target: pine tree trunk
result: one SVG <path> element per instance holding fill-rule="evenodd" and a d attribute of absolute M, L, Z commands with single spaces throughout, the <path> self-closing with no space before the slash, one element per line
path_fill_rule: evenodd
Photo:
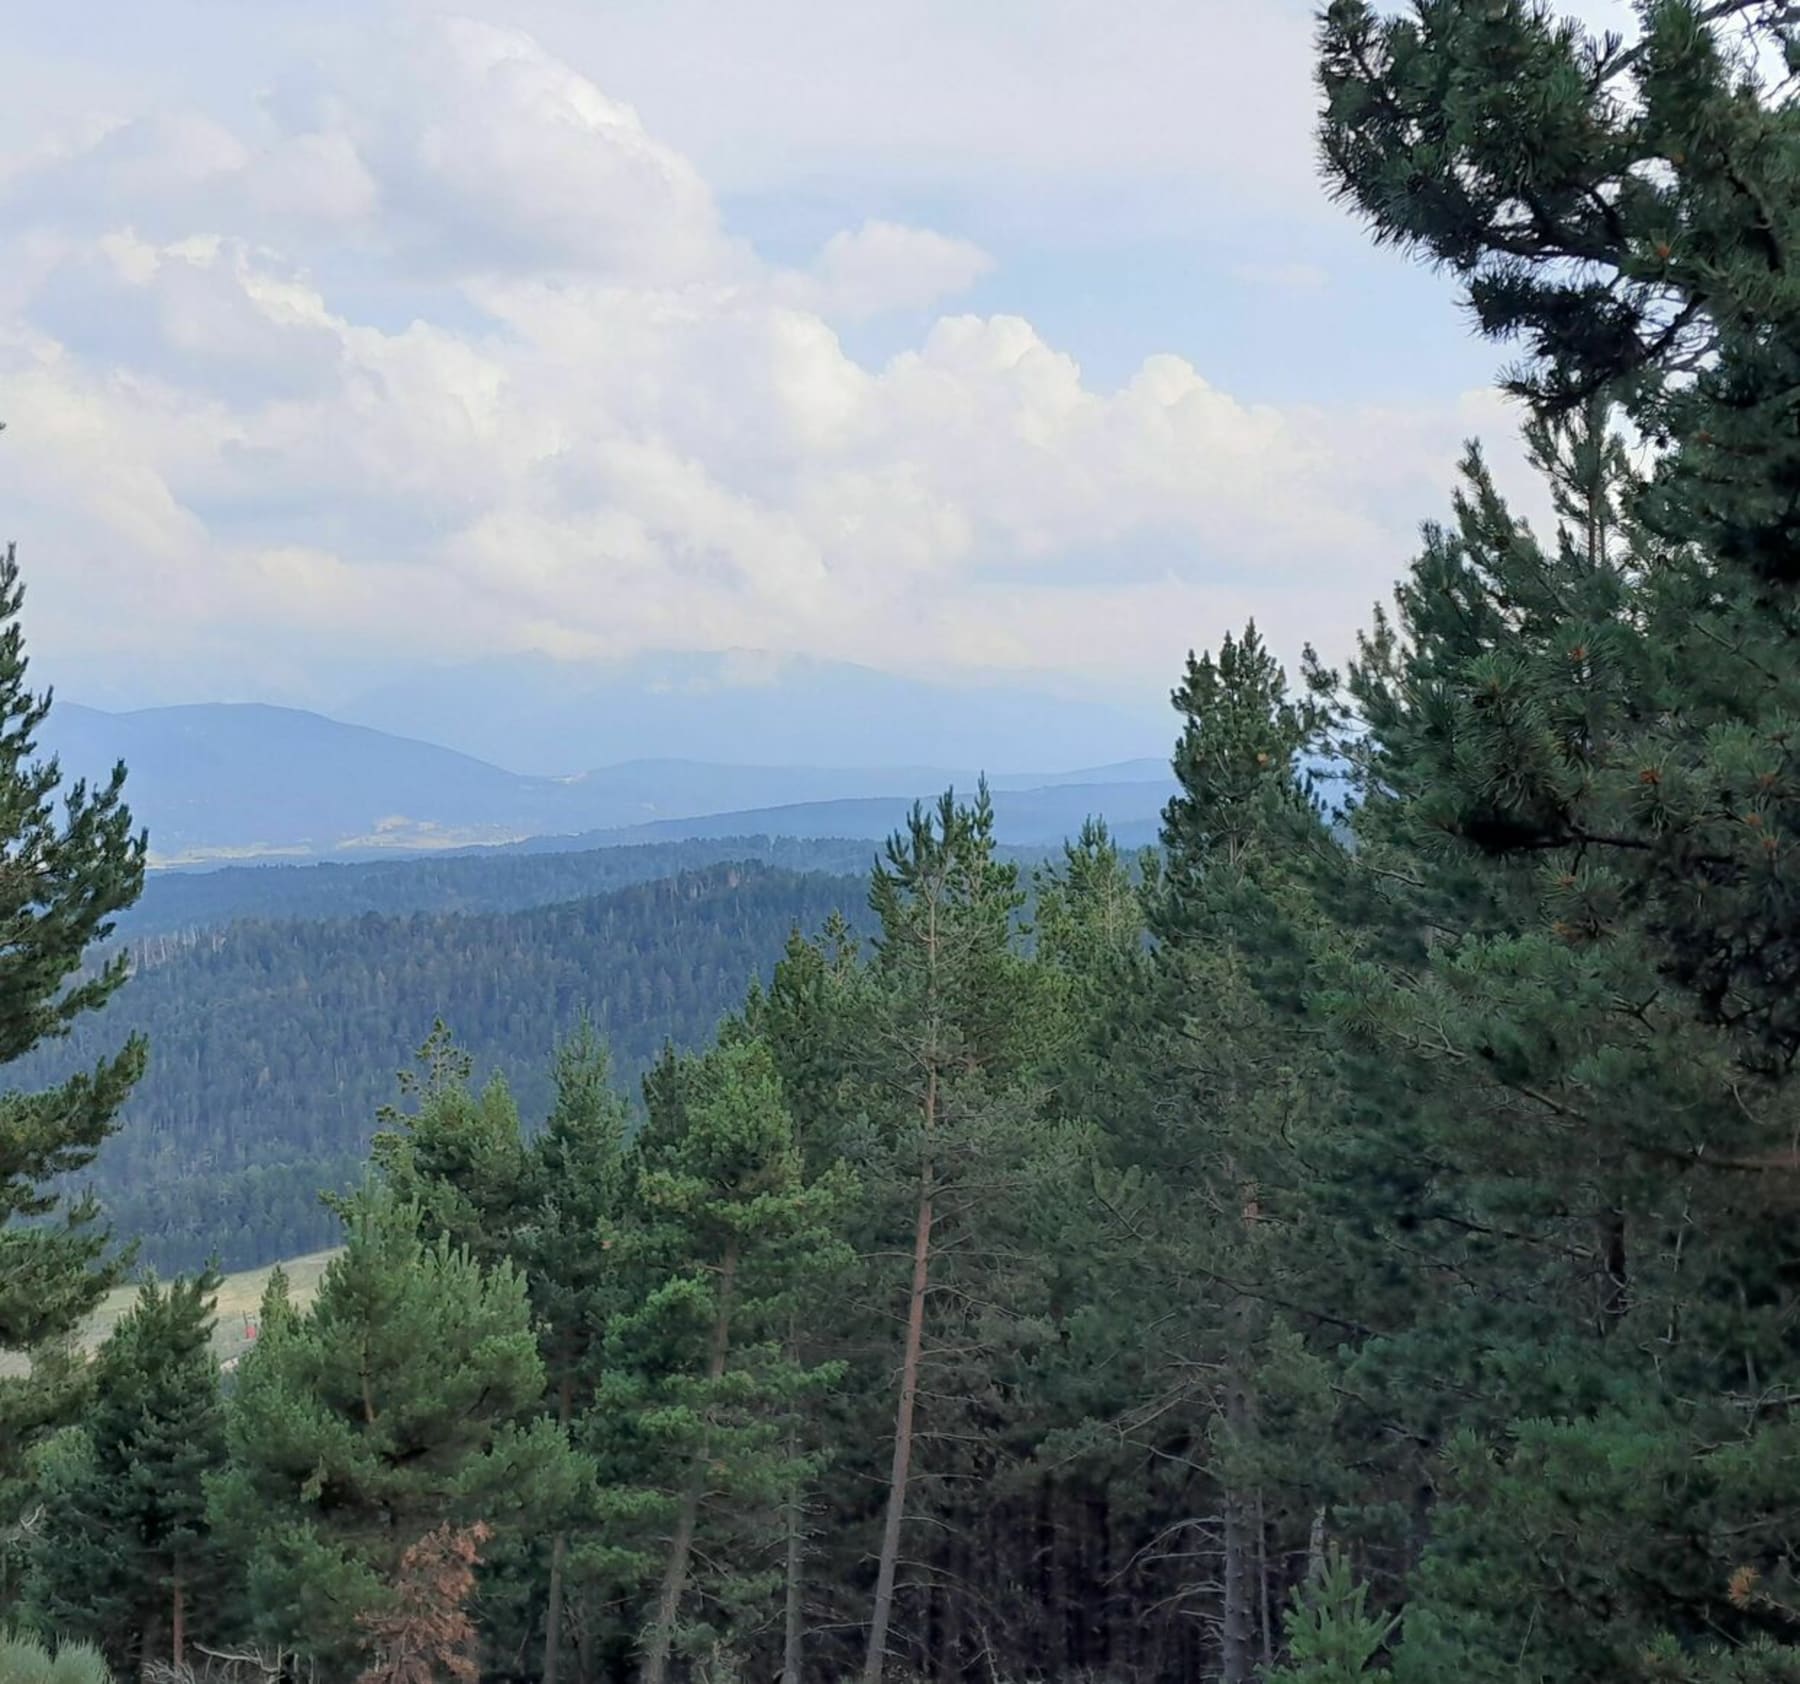
<path fill-rule="evenodd" d="M 781 1684 L 801 1684 L 804 1662 L 804 1581 L 806 1506 L 807 1491 L 803 1483 L 797 1482 L 787 1505 L 784 1575 L 784 1612 Z M 800 1364 L 801 1344 L 798 1314 L 790 1311 L 785 1351 L 786 1359 L 797 1368 Z M 798 1467 L 800 1456 L 800 1434 L 797 1427 L 790 1429 L 788 1446 L 790 1461 Z"/>
<path fill-rule="evenodd" d="M 1625 1315 L 1629 1307 L 1629 1277 L 1626 1244 L 1626 1226 L 1624 1211 L 1616 1209 L 1608 1213 L 1602 1224 L 1602 1250 L 1605 1272 L 1602 1300 L 1601 1333 L 1609 1333 Z"/>
<path fill-rule="evenodd" d="M 912 1281 L 900 1384 L 890 1482 L 863 1678 L 864 1684 L 882 1684 L 913 1445 L 913 1425 L 921 1363 L 925 1306 L 929 1287 L 933 1214 L 933 1168 L 928 1151 L 921 1166 L 914 1244 Z M 925 1106 L 926 1137 L 928 1141 L 935 1118 L 937 1073 L 935 1068 L 929 1073 Z"/>
<path fill-rule="evenodd" d="M 171 1595 L 171 1633 L 170 1648 L 172 1665 L 178 1670 L 183 1667 L 185 1660 L 186 1634 L 186 1616 L 185 1583 L 177 1574 L 172 1580 Z"/>
<path fill-rule="evenodd" d="M 1254 1653 L 1249 1552 L 1250 1530 L 1244 1500 L 1234 1489 L 1225 1494 L 1223 1612 L 1221 1642 L 1221 1678 L 1224 1684 L 1248 1684 L 1253 1675 Z"/>
<path fill-rule="evenodd" d="M 1037 1505 L 1034 1573 L 1036 1610 L 1032 1639 L 1038 1665 L 1047 1677 L 1061 1677 L 1066 1668 L 1066 1658 L 1061 1649 L 1060 1599 L 1057 1575 L 1057 1534 L 1054 1511 L 1056 1491 L 1053 1477 L 1046 1475 L 1040 1481 Z"/>
<path fill-rule="evenodd" d="M 653 1631 L 646 1652 L 643 1674 L 644 1684 L 665 1684 L 676 1622 L 683 1593 L 697 1520 L 700 1496 L 698 1475 L 693 1475 L 683 1494 L 659 1596 Z"/>
<path fill-rule="evenodd" d="M 560 1658 L 563 1593 L 567 1548 L 567 1533 L 560 1531 L 553 1538 L 546 1605 L 544 1647 L 541 1673 L 543 1684 L 557 1684 Z"/>
<path fill-rule="evenodd" d="M 1253 1518 L 1244 1494 L 1231 1479 L 1225 1492 L 1223 1597 L 1221 1643 L 1221 1677 L 1224 1684 L 1249 1684 L 1255 1668 L 1255 1623 L 1251 1553 Z M 1229 1440 L 1240 1445 L 1251 1428 L 1251 1400 L 1246 1376 L 1250 1329 L 1250 1304 L 1241 1296 L 1233 1302 L 1229 1314 L 1229 1351 L 1227 1359 L 1225 1412 Z M 1259 1215 L 1258 1193 L 1254 1183 L 1239 1184 L 1240 1216 L 1246 1233 L 1255 1228 Z"/>
<path fill-rule="evenodd" d="M 804 1491 L 797 1490 L 789 1499 L 787 1507 L 782 1684 L 801 1684 L 803 1672 L 803 1623 Z M 796 1435 L 789 1435 L 789 1457 L 797 1459 L 799 1453 Z"/>
<path fill-rule="evenodd" d="M 1259 1490 L 1256 1502 L 1257 1536 L 1258 1589 L 1261 1631 L 1261 1663 L 1265 1671 L 1274 1666 L 1274 1632 L 1273 1603 L 1268 1546 L 1269 1535 L 1263 1493 Z"/>
<path fill-rule="evenodd" d="M 708 1473 L 709 1448 L 704 1438 L 682 1496 L 643 1669 L 643 1684 L 666 1684 L 676 1622 L 685 1587 L 700 1505 Z M 708 1378 L 713 1384 L 722 1378 L 728 1350 L 731 1303 L 737 1263 L 737 1246 L 735 1239 L 728 1247 L 720 1267 Z"/>
<path fill-rule="evenodd" d="M 1090 1654 L 1090 1664 L 1103 1673 L 1112 1667 L 1115 1656 L 1114 1618 L 1117 1599 L 1113 1591 L 1113 1523 L 1110 1493 L 1104 1483 L 1094 1499 L 1094 1529 L 1096 1540 L 1096 1562 L 1092 1577 L 1094 1584 L 1105 1588 L 1098 1639 Z"/>
<path fill-rule="evenodd" d="M 544 1648 L 541 1672 L 543 1684 L 557 1684 L 561 1648 L 564 1583 L 567 1549 L 567 1532 L 559 1530 L 553 1541 L 546 1607 Z M 572 1415 L 573 1379 L 565 1373 L 559 1386 L 557 1419 L 559 1427 L 566 1433 Z"/>
<path fill-rule="evenodd" d="M 137 1668 L 140 1679 L 147 1677 L 151 1667 L 161 1660 L 165 1622 L 165 1610 L 161 1597 L 151 1598 L 147 1606 L 141 1631 L 138 1637 Z"/>
<path fill-rule="evenodd" d="M 1104 1603 L 1098 1593 L 1093 1566 L 1094 1503 L 1091 1494 L 1082 1494 L 1071 1514 L 1073 1592 L 1065 1598 L 1063 1614 L 1066 1628 L 1065 1647 L 1073 1671 L 1078 1675 L 1090 1671 L 1093 1651 L 1090 1636 L 1091 1629 L 1106 1618 Z"/>
<path fill-rule="evenodd" d="M 575 1647 L 578 1684 L 595 1684 L 595 1621 L 591 1595 L 582 1597 L 580 1613 L 575 1623 Z"/>
<path fill-rule="evenodd" d="M 933 1599 L 936 1633 L 935 1675 L 942 1682 L 961 1677 L 963 1656 L 968 1648 L 967 1631 L 968 1597 L 964 1588 L 969 1579 L 971 1550 L 967 1533 L 959 1527 L 947 1541 L 948 1583 L 934 1589 Z"/>

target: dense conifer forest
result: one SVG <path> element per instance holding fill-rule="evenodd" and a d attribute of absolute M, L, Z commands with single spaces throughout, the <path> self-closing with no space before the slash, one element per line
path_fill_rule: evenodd
<path fill-rule="evenodd" d="M 530 1116 L 544 1111 L 555 1045 L 585 1018 L 607 1040 L 620 1082 L 633 1084 L 665 1043 L 701 1046 L 755 974 L 766 974 L 793 928 L 813 928 L 840 908 L 862 913 L 857 879 L 792 873 L 746 861 L 644 882 L 602 896 L 510 912 L 239 923 L 134 945 L 135 976 L 115 1000 L 18 1064 L 15 1079 L 30 1086 L 83 1069 L 123 1035 L 140 1034 L 153 1050 L 112 1137 L 79 1183 L 94 1190 L 113 1225 L 141 1242 L 141 1259 L 161 1270 L 253 1266 L 333 1244 L 338 1222 L 317 1196 L 356 1182 L 380 1108 L 394 1097 L 395 1076 L 442 1017 L 476 1061 L 479 1078 L 505 1072 Z"/>
<path fill-rule="evenodd" d="M 1529 0 L 1422 0 L 1402 15 L 1331 0 L 1318 39 L 1327 180 L 1383 239 L 1434 263 L 1516 361 L 1509 378 L 1555 527 L 1526 526 L 1476 450 L 1344 669 L 1278 659 L 1253 626 L 1216 636 L 1172 680 L 1175 795 L 1155 850 L 1132 857 L 1093 824 L 1035 872 L 999 855 L 984 789 L 918 809 L 844 910 L 841 880 L 736 863 L 546 909 L 230 927 L 163 965 L 99 959 L 144 883 L 126 776 L 64 793 L 31 748 L 44 709 L 25 677 L 18 568 L 0 568 L 0 1063 L 0 1350 L 31 1361 L 0 1380 L 0 1597 L 18 1673 L 249 1681 L 834 1681 L 1396 1684 L 1789 1684 L 1800 1679 L 1800 1228 L 1796 1228 L 1800 935 L 1800 317 L 1799 22 L 1773 0 L 1645 0 L 1636 41 L 1597 37 Z M 125 1268 L 126 1221 L 67 1191 L 120 1152 L 121 1183 L 248 1169 L 262 1072 L 284 1060 L 319 1085 L 362 1018 L 413 1035 L 441 1015 L 389 1096 L 358 1092 L 309 1152 L 369 1155 L 329 1212 L 342 1249 L 310 1303 L 271 1284 L 253 1349 L 223 1377 L 207 1343 L 216 1275 L 201 1266 L 155 1281 L 91 1359 L 73 1331 Z M 230 1092 L 182 1086 L 182 1058 L 208 1032 L 244 1045 Z M 1324 758 L 1346 772 L 1346 811 L 1331 812 L 1303 768 Z M 280 1045 L 298 1000 L 338 1030 Z"/>
<path fill-rule="evenodd" d="M 236 922 L 339 921 L 373 915 L 512 912 L 586 898 L 720 864 L 757 862 L 787 871 L 864 877 L 880 849 L 867 841 L 735 836 L 545 852 L 508 848 L 350 864 L 258 865 L 153 873 L 142 895 L 115 923 L 118 939 L 143 946 L 140 957 L 154 962 L 169 949 L 157 937 L 180 937 Z M 1010 857 L 1036 861 L 1048 851 L 1008 850 Z"/>

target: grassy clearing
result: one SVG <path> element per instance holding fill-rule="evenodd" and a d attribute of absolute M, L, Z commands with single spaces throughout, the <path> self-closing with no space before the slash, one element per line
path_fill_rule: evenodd
<path fill-rule="evenodd" d="M 276 1265 L 226 1275 L 218 1295 L 214 1348 L 221 1361 L 234 1360 L 251 1342 L 250 1332 L 269 1279 Z M 135 1301 L 138 1288 L 134 1282 L 112 1290 L 83 1325 L 79 1338 L 83 1347 L 92 1351 L 105 1339 Z M 335 1249 L 284 1260 L 279 1266 L 286 1271 L 293 1300 L 302 1307 L 310 1302 Z M 23 1373 L 26 1366 L 22 1358 L 0 1354 L 0 1375 Z"/>

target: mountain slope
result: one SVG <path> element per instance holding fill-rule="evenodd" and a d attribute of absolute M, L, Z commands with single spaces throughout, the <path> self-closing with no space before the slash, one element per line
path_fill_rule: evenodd
<path fill-rule="evenodd" d="M 385 730 L 443 741 L 493 762 L 544 774 L 641 757 L 702 756 L 709 761 L 753 764 L 774 758 L 803 764 L 915 768 L 920 765 L 1048 768 L 1165 755 L 1175 733 L 1160 685 L 1139 705 L 976 682 L 933 683 L 837 661 L 736 651 L 713 654 L 655 653 L 609 662 L 560 662 L 537 656 L 513 656 L 418 673 L 346 700 L 333 711 Z M 764 795 L 753 804 L 812 797 Z M 814 796 L 881 792 L 837 790 Z"/>
<path fill-rule="evenodd" d="M 794 928 L 814 929 L 838 909 L 859 926 L 867 922 L 865 881 L 725 864 L 583 900 L 518 912 L 438 916 L 369 916 L 332 922 L 241 923 L 177 946 L 134 976 L 105 1009 L 6 1070 L 6 1084 L 29 1091 L 93 1063 L 134 1029 L 149 1036 L 150 1068 L 94 1167 L 92 1181 L 121 1233 L 144 1238 L 146 1260 L 165 1270 L 196 1265 L 216 1248 L 224 1265 L 238 1268 L 335 1243 L 336 1223 L 315 1198 L 319 1188 L 342 1187 L 357 1177 L 379 1107 L 395 1098 L 395 1077 L 441 1016 L 484 1071 L 505 1070 L 529 1119 L 545 1112 L 553 1047 L 587 1014 L 613 1049 L 619 1080 L 632 1083 L 667 1039 L 690 1045 L 708 1040 L 721 1016 L 741 1005 L 750 977 L 768 972 Z"/>
<path fill-rule="evenodd" d="M 150 830 L 153 857 L 158 864 L 191 864 L 243 858 L 352 859 L 561 836 L 831 800 L 890 798 L 890 804 L 973 784 L 976 773 L 914 765 L 900 768 L 729 765 L 680 760 L 639 760 L 559 777 L 522 775 L 450 749 L 297 710 L 250 704 L 209 704 L 114 714 L 58 702 L 43 729 L 43 748 L 60 755 L 70 775 L 103 778 L 121 757 L 130 770 L 129 795 L 135 816 Z M 996 789 L 1023 789 L 1056 779 L 1089 782 L 1116 775 L 1106 773 L 998 773 Z M 1125 776 L 1167 777 L 1157 762 L 1139 762 L 1117 770 Z M 703 832 L 663 830 L 650 837 L 726 834 L 714 826 Z M 738 825 L 736 832 L 774 834 L 767 825 Z"/>
<path fill-rule="evenodd" d="M 865 876 L 877 852 L 875 844 L 861 839 L 788 840 L 757 836 L 724 837 L 549 851 L 488 849 L 369 861 L 246 865 L 151 873 L 139 902 L 115 921 L 119 938 L 148 947 L 147 957 L 165 949 L 168 940 L 240 921 L 334 920 L 426 914 L 513 912 L 592 897 L 642 883 L 731 862 L 756 863 L 798 872 Z"/>
<path fill-rule="evenodd" d="M 1156 840 L 1162 809 L 1177 787 L 1166 772 L 1161 779 L 1122 783 L 1073 782 L 1036 788 L 992 790 L 996 837 L 1002 844 L 1024 848 L 1051 847 L 1076 834 L 1088 818 L 1103 818 L 1120 844 L 1136 848 Z M 879 843 L 904 825 L 915 800 L 933 798 L 941 788 L 912 794 L 831 800 L 654 822 L 579 839 L 585 844 L 608 842 L 630 844 L 735 835 L 763 835 L 797 839 L 862 838 Z M 560 839 L 541 838 L 520 846 L 533 851 L 556 847 Z M 959 787 L 958 795 L 970 792 L 971 784 Z"/>
<path fill-rule="evenodd" d="M 71 775 L 102 777 L 118 758 L 126 761 L 133 814 L 150 829 L 153 852 L 161 859 L 328 853 L 362 837 L 372 846 L 504 839 L 557 825 L 561 788 L 552 780 L 524 779 L 455 751 L 290 709 L 251 704 L 209 704 L 113 714 L 58 702 L 41 732 L 43 748 L 58 754 Z"/>

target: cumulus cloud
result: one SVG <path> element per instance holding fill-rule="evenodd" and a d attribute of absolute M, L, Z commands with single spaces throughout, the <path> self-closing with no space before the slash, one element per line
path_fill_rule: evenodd
<path fill-rule="evenodd" d="M 633 109 L 606 96 L 593 82 L 552 57 L 524 32 L 457 17 L 421 37 L 407 98 L 382 113 L 379 159 L 393 172 L 403 204 L 424 237 L 449 242 L 443 255 L 482 267 L 579 270 L 642 283 L 679 282 L 718 272 L 726 249 L 710 191 L 687 160 L 650 137 Z"/>
<path fill-rule="evenodd" d="M 35 611 L 60 649 L 88 656 L 150 644 L 170 660 L 205 661 L 223 689 L 355 651 L 369 660 L 539 649 L 568 659 L 664 648 L 826 655 L 927 674 L 972 667 L 1138 674 L 1254 613 L 1281 636 L 1339 645 L 1396 568 L 1414 516 L 1438 507 L 1457 444 L 1490 410 L 1381 412 L 1243 403 L 1181 357 L 1160 354 L 1108 389 L 1019 316 L 942 314 L 901 354 L 867 365 L 845 351 L 838 327 L 889 311 L 923 311 L 965 290 L 992 266 L 978 246 L 932 230 L 872 219 L 832 237 L 805 271 L 770 264 L 731 234 L 706 180 L 620 101 L 520 31 L 457 18 L 418 25 L 398 76 L 276 89 L 254 138 L 196 114 L 146 112 L 62 150 L 15 162 L 0 188 L 0 212 L 25 258 L 0 287 L 0 368 L 12 426 L 0 448 L 0 493 L 31 557 Z M 406 278 L 408 311 L 370 311 L 343 276 L 347 252 L 368 273 Z"/>
<path fill-rule="evenodd" d="M 810 274 L 787 277 L 782 291 L 795 303 L 828 318 L 859 321 L 891 311 L 919 311 L 967 289 L 993 268 L 993 259 L 975 243 L 929 230 L 871 219 L 855 230 L 840 231 L 828 240 Z"/>
<path fill-rule="evenodd" d="M 177 239 L 204 231 L 268 232 L 305 236 L 367 222 L 376 210 L 375 184 L 350 138 L 342 132 L 291 132 L 256 147 L 213 118 L 192 109 L 171 109 L 80 128 L 74 138 L 58 138 L 0 167 L 0 212 L 13 225 L 95 235 L 124 230 L 150 238 Z"/>

